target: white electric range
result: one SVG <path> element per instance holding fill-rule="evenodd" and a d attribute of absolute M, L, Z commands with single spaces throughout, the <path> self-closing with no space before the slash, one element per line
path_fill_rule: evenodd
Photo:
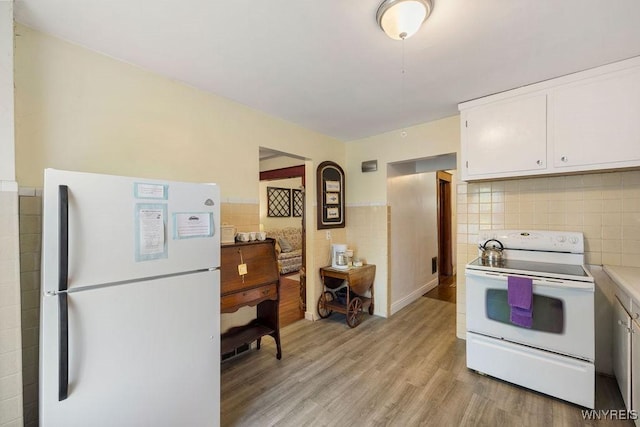
<path fill-rule="evenodd" d="M 479 233 L 480 246 L 490 239 L 495 239 L 504 245 L 504 259 L 498 263 L 489 263 L 479 258 L 466 265 L 467 353 L 467 368 L 589 408 L 595 408 L 595 370 L 594 279 L 584 266 L 584 239 L 582 233 L 571 232 L 509 230 L 486 230 Z M 507 282 L 509 276 L 526 277 L 532 280 L 533 297 L 532 304 L 532 324 L 530 328 L 511 323 L 507 297 Z"/>

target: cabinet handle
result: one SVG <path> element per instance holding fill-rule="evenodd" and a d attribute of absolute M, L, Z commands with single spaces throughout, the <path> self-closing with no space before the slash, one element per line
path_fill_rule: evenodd
<path fill-rule="evenodd" d="M 634 314 L 633 312 L 632 319 L 638 319 L 640 317 L 640 313 L 636 312 Z"/>
<path fill-rule="evenodd" d="M 563 162 L 567 162 L 568 161 L 568 157 L 567 156 L 563 156 L 559 159 Z"/>
<path fill-rule="evenodd" d="M 543 161 L 542 163 L 542 160 L 537 160 L 536 163 L 538 165 L 542 165 Z"/>

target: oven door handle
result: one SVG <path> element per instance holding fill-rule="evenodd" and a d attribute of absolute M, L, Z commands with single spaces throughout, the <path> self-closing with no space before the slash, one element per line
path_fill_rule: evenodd
<path fill-rule="evenodd" d="M 473 276 L 484 277 L 501 280 L 507 281 L 508 276 L 530 278 L 534 280 L 532 285 L 565 289 L 574 289 L 594 292 L 594 284 L 591 282 L 586 282 L 556 279 L 548 279 L 536 278 L 524 275 L 511 275 L 495 272 L 482 271 L 470 269 L 465 269 L 465 276 Z"/>

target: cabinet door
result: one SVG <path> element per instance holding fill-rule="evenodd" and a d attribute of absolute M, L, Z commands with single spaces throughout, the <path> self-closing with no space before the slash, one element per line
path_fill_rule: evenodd
<path fill-rule="evenodd" d="M 631 389 L 632 401 L 631 410 L 640 411 L 640 324 L 637 319 L 632 322 L 632 347 L 631 351 L 632 359 L 631 363 L 632 367 L 632 374 L 631 372 L 632 384 Z M 638 425 L 637 420 L 635 425 Z"/>
<path fill-rule="evenodd" d="M 515 176 L 529 174 L 533 171 L 543 171 L 546 167 L 547 150 L 546 145 L 546 95 L 535 95 L 468 109 L 462 113 L 462 145 L 463 179 Z"/>
<path fill-rule="evenodd" d="M 557 168 L 570 168 L 580 170 L 632 166 L 640 162 L 640 69 L 636 68 L 590 79 L 553 90 L 549 95 L 549 135 L 553 150 L 553 166 Z"/>
<path fill-rule="evenodd" d="M 613 369 L 624 401 L 627 408 L 630 408 L 631 402 L 631 365 L 631 337 L 629 331 L 630 317 L 616 297 L 614 305 L 613 326 Z"/>

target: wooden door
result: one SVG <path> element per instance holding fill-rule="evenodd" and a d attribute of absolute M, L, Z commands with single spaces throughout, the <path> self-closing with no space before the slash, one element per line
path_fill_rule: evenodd
<path fill-rule="evenodd" d="M 451 174 L 443 171 L 437 171 L 437 194 L 438 212 L 437 216 L 438 230 L 438 270 L 440 280 L 453 275 L 452 250 L 452 220 L 451 197 L 451 183 L 452 179 Z"/>

